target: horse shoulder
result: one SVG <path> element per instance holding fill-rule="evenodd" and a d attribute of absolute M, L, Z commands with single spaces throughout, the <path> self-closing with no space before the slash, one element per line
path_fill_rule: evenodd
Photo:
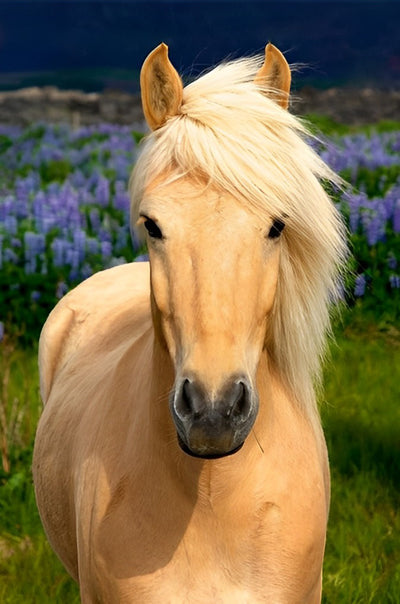
<path fill-rule="evenodd" d="M 46 404 L 56 376 L 69 359 L 92 338 L 102 333 L 106 337 L 108 332 L 118 329 L 118 324 L 123 326 L 128 320 L 131 338 L 142 328 L 150 323 L 149 280 L 149 264 L 144 262 L 120 265 L 97 273 L 79 285 L 62 298 L 50 314 L 44 326 L 40 337 L 39 348 L 40 388 L 43 403 Z"/>

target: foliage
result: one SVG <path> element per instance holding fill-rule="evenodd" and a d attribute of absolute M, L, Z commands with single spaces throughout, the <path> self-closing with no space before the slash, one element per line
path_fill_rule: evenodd
<path fill-rule="evenodd" d="M 350 304 L 362 304 L 365 309 L 372 308 L 378 317 L 380 313 L 390 314 L 393 320 L 398 320 L 400 303 L 400 130 L 392 131 L 384 129 L 382 133 L 373 130 L 367 134 L 359 133 L 320 139 L 317 148 L 322 158 L 347 181 L 348 185 L 345 190 L 336 194 L 336 202 L 346 222 L 352 254 L 351 266 L 354 278 L 352 290 L 346 292 L 347 300 Z"/>
<path fill-rule="evenodd" d="M 378 123 L 370 125 L 349 125 L 338 122 L 334 119 L 326 115 L 310 113 L 305 117 L 305 121 L 313 133 L 317 135 L 322 133 L 326 136 L 342 135 L 358 133 L 370 134 L 376 132 L 381 133 L 385 132 L 400 131 L 400 122 L 395 120 L 384 120 Z"/>
<path fill-rule="evenodd" d="M 132 261 L 141 251 L 136 240 L 131 241 L 127 184 L 142 134 L 121 126 L 106 124 L 73 130 L 66 126 L 35 124 L 25 130 L 15 127 L 0 126 L 0 320 L 6 327 L 6 331 L 19 336 L 20 341 L 30 342 L 37 339 L 40 328 L 51 308 L 66 291 L 96 271 L 120 263 Z M 315 144 L 323 159 L 351 185 L 343 193 L 336 193 L 337 203 L 347 222 L 354 259 L 351 266 L 355 276 L 346 296 L 350 304 L 362 304 L 397 317 L 400 303 L 400 132 L 395 123 L 385 123 L 377 130 L 350 132 L 327 119 L 317 122 L 331 132 L 330 136 L 321 135 Z"/>
<path fill-rule="evenodd" d="M 66 127 L 40 124 L 24 130 L 12 127 L 2 127 L 0 138 L 0 318 L 9 332 L 28 342 L 37 339 L 39 330 L 51 308 L 67 290 L 100 269 L 133 260 L 139 249 L 137 241 L 131 239 L 129 217 L 128 177 L 137 152 L 137 146 L 142 135 L 127 128 L 109 125 L 82 128 L 77 132 Z"/>
<path fill-rule="evenodd" d="M 9 604 L 21 604 L 27 602 L 58 602 L 79 603 L 78 590 L 52 552 L 43 531 L 35 501 L 31 471 L 31 462 L 34 437 L 37 423 L 42 407 L 39 394 L 37 360 L 37 350 L 28 352 L 18 348 L 5 336 L 0 344 L 0 368 L 1 382 L 0 386 L 1 444 L 2 468 L 0 465 L 0 601 Z"/>

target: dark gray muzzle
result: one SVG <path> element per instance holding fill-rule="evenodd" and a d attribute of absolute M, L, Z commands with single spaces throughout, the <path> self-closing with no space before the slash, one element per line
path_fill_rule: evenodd
<path fill-rule="evenodd" d="M 195 376 L 183 377 L 176 386 L 170 397 L 170 408 L 177 431 L 179 444 L 186 453 L 203 458 L 216 458 L 232 454 L 240 449 L 254 424 L 258 409 L 258 397 L 244 376 L 235 375 L 230 377 L 214 397 L 210 396 L 200 381 Z"/>

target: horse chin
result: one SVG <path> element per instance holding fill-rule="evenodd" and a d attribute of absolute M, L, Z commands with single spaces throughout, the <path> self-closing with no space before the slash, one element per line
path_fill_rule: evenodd
<path fill-rule="evenodd" d="M 206 452 L 202 453 L 191 450 L 187 444 L 183 440 L 177 432 L 177 436 L 179 445 L 184 452 L 190 456 L 201 459 L 206 459 L 210 460 L 217 459 L 233 455 L 241 449 L 244 443 L 244 441 L 233 449 L 226 452 L 216 452 L 214 453 L 210 452 Z"/>

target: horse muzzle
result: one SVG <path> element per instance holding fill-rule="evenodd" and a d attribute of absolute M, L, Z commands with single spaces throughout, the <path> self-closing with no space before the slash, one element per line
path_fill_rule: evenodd
<path fill-rule="evenodd" d="M 193 456 L 208 459 L 213 459 L 233 454 L 240 449 L 254 424 L 258 410 L 258 397 L 244 376 L 234 376 L 228 380 L 216 395 L 212 396 L 197 378 L 183 377 L 176 386 L 170 398 L 170 408 L 177 431 L 178 441 L 183 451 Z"/>

